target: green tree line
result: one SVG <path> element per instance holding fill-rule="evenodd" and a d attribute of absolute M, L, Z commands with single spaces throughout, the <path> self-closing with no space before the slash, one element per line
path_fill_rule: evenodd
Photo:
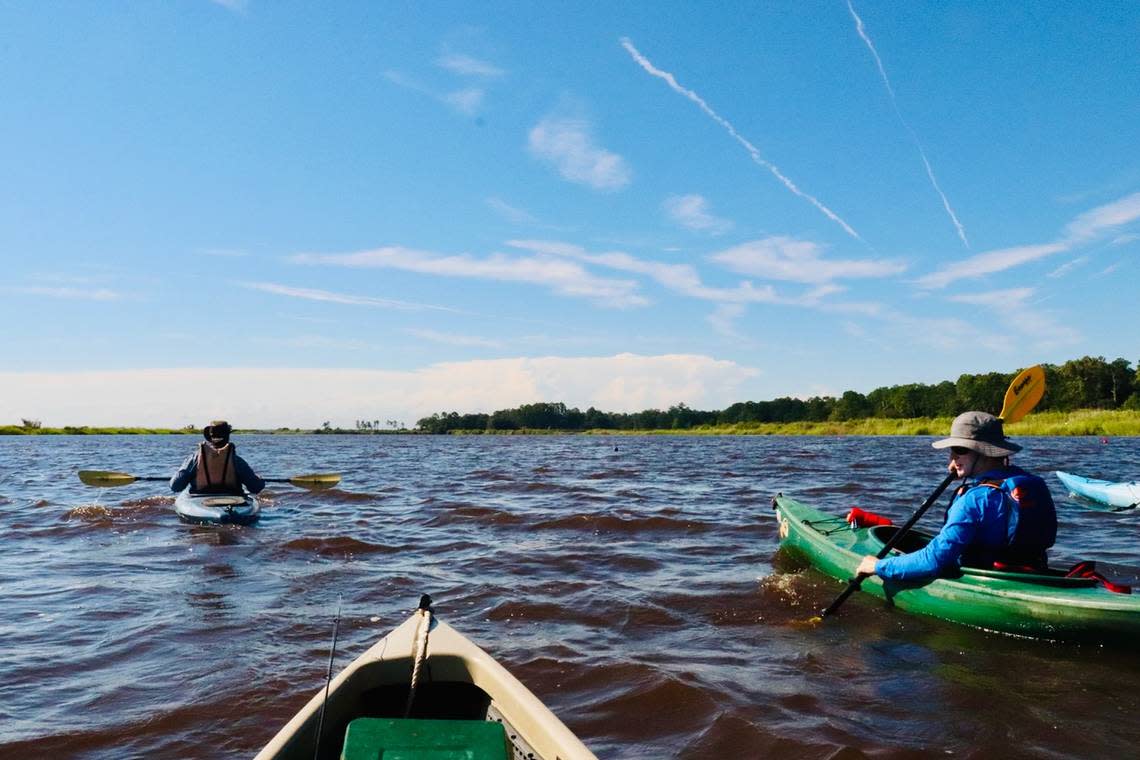
<path fill-rule="evenodd" d="M 602 429 L 622 430 L 689 429 L 696 426 L 753 422 L 815 422 L 883 418 L 892 419 L 951 416 L 970 409 L 999 413 L 1005 392 L 1016 372 L 979 374 L 963 374 L 955 381 L 948 380 L 932 385 L 918 383 L 877 388 L 866 394 L 848 390 L 838 397 L 824 396 L 801 399 L 785 397 L 767 401 L 741 401 L 719 411 L 700 411 L 681 403 L 664 410 L 650 409 L 632 413 L 605 412 L 591 407 L 584 412 L 559 402 L 529 404 L 488 413 L 443 412 L 418 420 L 417 431 L 442 434 L 457 430 L 504 431 L 523 429 L 579 430 Z M 1140 409 L 1140 361 L 1135 369 L 1127 360 L 1087 356 L 1057 365 L 1045 364 L 1046 392 L 1037 410 L 1066 412 L 1078 409 Z"/>

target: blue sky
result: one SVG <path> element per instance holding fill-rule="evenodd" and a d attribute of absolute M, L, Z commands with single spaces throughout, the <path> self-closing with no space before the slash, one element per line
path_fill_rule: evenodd
<path fill-rule="evenodd" d="M 1140 359 L 1136 296 L 1140 239 L 1140 6 L 1134 3 L 635 3 L 613 4 L 182 2 L 8 3 L 0 6 L 0 250 L 5 266 L 0 317 L 8 327 L 0 373 L 0 419 L 34 417 L 48 424 L 197 424 L 218 414 L 248 426 L 350 424 L 356 419 L 414 420 L 437 410 L 484 411 L 543 400 L 622 411 L 679 403 L 717 409 L 739 400 L 836 393 L 1094 355 Z"/>

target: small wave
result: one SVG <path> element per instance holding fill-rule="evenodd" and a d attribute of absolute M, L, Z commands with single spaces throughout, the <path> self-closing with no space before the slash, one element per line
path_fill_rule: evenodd
<path fill-rule="evenodd" d="M 595 717 L 586 720 L 589 732 L 621 737 L 661 736 L 699 730 L 719 711 L 716 702 L 710 697 L 706 688 L 683 679 L 667 675 L 643 665 L 617 664 L 597 670 L 594 688 L 600 690 L 608 685 L 609 692 L 617 691 L 613 697 L 594 700 L 591 711 Z M 630 716 L 637 716 L 637 720 L 630 720 Z"/>
<path fill-rule="evenodd" d="M 281 548 L 290 551 L 313 554 L 320 556 L 343 556 L 377 554 L 388 554 L 400 551 L 399 547 L 377 544 L 360 540 L 349 536 L 337 536 L 329 538 L 301 538 L 282 543 Z"/>
<path fill-rule="evenodd" d="M 531 481 L 523 482 L 512 480 L 510 481 L 496 481 L 485 489 L 493 493 L 525 493 L 529 494 L 540 493 L 578 493 L 581 489 L 574 486 L 545 481 Z"/>
<path fill-rule="evenodd" d="M 853 747 L 851 752 L 831 753 L 818 744 L 809 744 L 766 730 L 760 725 L 740 715 L 722 712 L 696 740 L 683 749 L 677 756 L 683 760 L 713 757 L 807 757 L 858 758 L 866 756 Z"/>
<path fill-rule="evenodd" d="M 318 500 L 324 502 L 347 504 L 370 502 L 382 498 L 382 494 L 352 491 L 348 491 L 334 488 L 311 492 L 306 492 L 302 495 L 306 501 Z"/>
<path fill-rule="evenodd" d="M 614 468 L 584 475 L 585 479 L 594 480 L 623 479 L 641 478 L 642 472 L 638 470 L 619 468 Z"/>
<path fill-rule="evenodd" d="M 75 507 L 64 513 L 63 519 L 69 521 L 73 519 L 87 521 L 108 521 L 112 519 L 113 515 L 113 509 L 107 505 L 99 504 L 83 504 Z"/>
<path fill-rule="evenodd" d="M 516 514 L 491 507 L 484 507 L 472 505 L 461 505 L 449 509 L 428 521 L 427 525 L 434 527 L 449 525 L 466 522 L 474 522 L 492 525 L 518 525 L 526 522 L 525 518 Z"/>
<path fill-rule="evenodd" d="M 613 533 L 634 534 L 646 531 L 662 532 L 704 533 L 710 528 L 700 521 L 676 519 L 658 516 L 625 518 L 614 515 L 579 514 L 538 522 L 534 527 L 538 529 L 577 530 L 598 533 Z"/>
<path fill-rule="evenodd" d="M 513 620 L 533 622 L 564 622 L 570 620 L 577 624 L 595 627 L 607 627 L 611 621 L 605 617 L 586 614 L 580 609 L 571 609 L 561 604 L 510 600 L 494 606 L 486 614 L 487 619 L 493 621 L 508 621 Z"/>
<path fill-rule="evenodd" d="M 496 481 L 512 481 L 516 479 L 509 474 L 498 470 L 477 469 L 467 474 L 470 479 Z"/>
<path fill-rule="evenodd" d="M 81 504 L 66 511 L 61 518 L 64 522 L 77 521 L 96 523 L 136 520 L 154 515 L 165 514 L 173 503 L 173 499 L 169 497 L 151 497 L 125 501 L 117 505 L 97 503 Z"/>
<path fill-rule="evenodd" d="M 138 499 L 126 500 L 121 502 L 121 506 L 128 507 L 140 507 L 144 508 L 157 506 L 166 507 L 173 505 L 174 501 L 174 496 L 152 496 Z"/>

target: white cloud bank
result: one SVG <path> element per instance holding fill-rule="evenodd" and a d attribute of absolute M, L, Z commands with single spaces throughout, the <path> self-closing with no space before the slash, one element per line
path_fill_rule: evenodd
<path fill-rule="evenodd" d="M 667 407 L 680 401 L 697 408 L 721 408 L 740 399 L 740 384 L 757 374 L 757 370 L 707 356 L 678 354 L 649 356 L 626 354 L 603 357 L 536 357 L 442 363 L 411 371 L 356 369 L 229 368 L 157 369 L 66 372 L 0 372 L 0 420 L 38 419 L 48 426 L 79 425 L 183 426 L 222 417 L 241 427 L 271 428 L 281 426 L 313 428 L 326 421 L 350 427 L 355 419 L 399 419 L 410 425 L 422 417 L 441 411 L 489 411 L 542 401 L 562 401 L 572 406 L 625 412 Z"/>

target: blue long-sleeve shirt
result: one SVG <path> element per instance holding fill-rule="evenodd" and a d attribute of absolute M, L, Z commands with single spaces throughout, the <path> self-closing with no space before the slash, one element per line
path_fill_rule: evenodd
<path fill-rule="evenodd" d="M 266 484 L 264 480 L 255 474 L 247 462 L 234 452 L 232 461 L 238 481 L 251 493 L 256 494 L 263 490 Z M 199 453 L 196 449 L 184 462 L 170 482 L 171 491 L 179 492 L 188 486 L 193 484 L 197 470 L 199 458 Z"/>
<path fill-rule="evenodd" d="M 1008 505 L 1001 489 L 984 487 L 971 487 L 960 498 L 955 498 L 947 512 L 946 521 L 941 530 L 925 547 L 918 551 L 878 560 L 875 566 L 876 575 L 885 580 L 914 580 L 932 577 L 960 567 L 962 555 L 968 548 L 973 556 L 995 555 L 1006 545 L 1008 525 Z M 988 472 L 966 483 L 971 485 L 983 480 L 1001 479 L 1023 471 L 1012 468 Z"/>

